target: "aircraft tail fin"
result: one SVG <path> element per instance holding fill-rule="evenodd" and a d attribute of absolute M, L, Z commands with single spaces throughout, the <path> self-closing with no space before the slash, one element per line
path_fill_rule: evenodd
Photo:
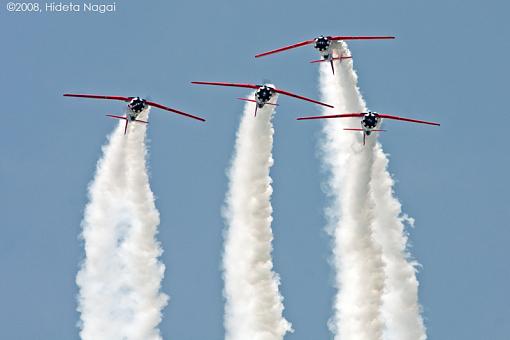
<path fill-rule="evenodd" d="M 333 61 L 335 60 L 339 60 L 340 62 L 345 59 L 350 59 L 353 57 L 351 56 L 339 56 L 341 57 L 336 57 L 328 59 L 313 60 L 309 62 L 311 63 L 315 63 L 326 62 L 330 61 L 331 67 L 333 74 L 335 73 Z"/>
<path fill-rule="evenodd" d="M 365 129 L 357 128 L 345 128 L 342 130 L 351 131 L 362 131 L 363 133 L 363 145 L 365 145 L 367 133 L 363 130 Z M 377 129 L 375 130 L 369 130 L 372 132 L 382 132 L 387 131 L 382 129 Z"/>
<path fill-rule="evenodd" d="M 256 100 L 247 98 L 242 98 L 240 97 L 236 99 L 238 99 L 243 101 L 252 102 L 256 104 L 254 116 L 256 117 L 258 108 L 258 105 Z M 267 102 L 263 104 L 266 105 L 279 106 L 279 104 L 275 103 L 271 103 Z"/>

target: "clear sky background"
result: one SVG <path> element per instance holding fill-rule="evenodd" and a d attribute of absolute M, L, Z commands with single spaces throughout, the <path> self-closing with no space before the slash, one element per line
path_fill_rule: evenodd
<path fill-rule="evenodd" d="M 507 260 L 510 239 L 508 203 L 510 162 L 507 144 L 510 115 L 503 99 L 508 96 L 509 4 L 502 0 L 358 1 L 162 1 L 124 1 L 118 1 L 115 14 L 31 14 L 7 13 L 4 0 L 0 9 L 0 91 L 2 95 L 0 135 L 0 339 L 78 339 L 75 276 L 84 251 L 78 236 L 87 193 L 106 136 L 117 123 L 103 115 L 123 113 L 124 105 L 118 102 L 73 99 L 61 97 L 66 91 L 131 96 L 140 95 L 208 118 L 205 124 L 153 109 L 149 126 L 151 182 L 161 216 L 160 234 L 166 268 L 163 289 L 171 298 L 160 328 L 165 339 L 223 339 L 223 309 L 221 265 L 223 220 L 220 213 L 227 185 L 225 173 L 230 161 L 235 134 L 244 104 L 234 98 L 248 93 L 244 90 L 191 86 L 191 80 L 258 82 L 270 80 L 282 88 L 318 98 L 318 67 L 307 62 L 318 57 L 311 47 L 256 60 L 254 54 L 319 35 L 397 35 L 397 40 L 350 43 L 362 93 L 372 110 L 442 122 L 441 128 L 387 121 L 387 132 L 381 138 L 385 151 L 391 154 L 390 169 L 397 180 L 396 191 L 406 213 L 416 218 L 416 228 L 410 231 L 411 251 L 419 263 L 420 299 L 430 339 L 508 339 L 510 328 L 510 267 Z M 281 275 L 286 317 L 296 328 L 287 340 L 331 339 L 326 324 L 331 314 L 333 272 L 329 265 L 330 241 L 324 230 L 325 196 L 320 188 L 325 179 L 317 154 L 320 122 L 295 122 L 296 116 L 320 113 L 319 107 L 282 96 L 275 118 L 273 221 L 275 270 Z"/>

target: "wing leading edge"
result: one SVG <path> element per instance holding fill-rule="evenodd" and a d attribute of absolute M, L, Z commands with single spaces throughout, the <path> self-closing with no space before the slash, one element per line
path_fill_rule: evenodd
<path fill-rule="evenodd" d="M 159 104 L 155 102 L 150 101 L 146 101 L 147 104 L 154 107 L 178 114 L 204 122 L 206 120 L 205 119 L 188 113 L 178 110 Z"/>
<path fill-rule="evenodd" d="M 308 101 L 313 103 L 331 108 L 334 108 L 334 106 L 318 101 L 302 96 L 286 91 L 280 89 L 274 88 L 275 92 L 292 97 L 303 100 Z"/>
<path fill-rule="evenodd" d="M 314 42 L 316 40 L 314 39 L 310 39 L 312 40 L 308 40 L 304 41 L 294 44 L 282 47 L 277 49 L 262 53 L 256 55 L 255 57 L 257 58 L 268 55 L 272 54 L 277 53 L 291 49 L 297 48 L 299 47 L 308 45 Z"/>
<path fill-rule="evenodd" d="M 225 86 L 230 87 L 236 87 L 245 88 L 256 89 L 260 86 L 253 84 L 234 83 L 222 82 L 207 82 L 197 81 L 193 81 L 192 84 L 207 85 Z"/>
<path fill-rule="evenodd" d="M 71 94 L 67 93 L 62 96 L 71 97 L 86 98 L 99 99 L 114 100 L 125 101 L 125 102 L 129 101 L 133 98 L 132 97 L 114 96 L 99 95 L 83 94 Z"/>
<path fill-rule="evenodd" d="M 395 37 L 393 36 L 332 36 L 334 37 L 329 37 L 330 40 L 338 41 L 341 40 L 374 40 L 391 39 L 395 39 Z"/>
<path fill-rule="evenodd" d="M 310 116 L 297 118 L 297 120 L 308 120 L 321 119 L 340 118 L 360 117 L 364 117 L 364 113 L 348 113 L 346 114 L 329 115 L 315 116 Z"/>
<path fill-rule="evenodd" d="M 440 126 L 440 123 L 433 122 L 420 120 L 413 119 L 402 117 L 384 114 L 378 114 L 379 117 L 382 118 L 397 120 L 405 121 L 410 122 L 424 124 L 432 125 L 436 126 Z"/>

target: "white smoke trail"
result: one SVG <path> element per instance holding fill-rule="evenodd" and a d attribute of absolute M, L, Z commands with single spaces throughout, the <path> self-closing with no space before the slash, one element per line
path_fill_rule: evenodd
<path fill-rule="evenodd" d="M 226 340 L 282 340 L 286 332 L 291 331 L 291 325 L 283 317 L 283 299 L 279 292 L 279 277 L 273 270 L 273 264 L 271 256 L 273 235 L 271 227 L 272 211 L 270 200 L 272 192 L 270 170 L 273 163 L 272 153 L 273 133 L 272 118 L 274 107 L 267 105 L 254 116 L 254 103 L 247 103 L 237 135 L 234 154 L 229 176 L 229 191 L 226 197 L 226 205 L 224 213 L 227 225 L 225 236 L 225 248 L 223 262 L 225 287 L 224 292 L 226 300 L 225 313 Z M 276 96 L 272 102 L 276 104 Z"/>
<path fill-rule="evenodd" d="M 331 170 L 329 188 L 335 201 L 328 211 L 335 242 L 334 257 L 337 270 L 337 285 L 339 290 L 335 303 L 335 315 L 331 327 L 337 339 L 358 339 L 425 340 L 426 336 L 417 296 L 418 283 L 416 277 L 414 263 L 409 262 L 400 203 L 394 196 L 392 190 L 393 182 L 387 170 L 388 160 L 381 147 L 373 135 L 368 138 L 366 146 L 362 148 L 359 134 L 343 131 L 344 127 L 359 128 L 359 119 L 327 120 L 324 131 L 326 142 L 324 149 L 325 163 Z M 321 67 L 321 87 L 325 100 L 335 105 L 335 112 L 366 112 L 366 106 L 357 87 L 357 77 L 351 61 L 336 63 L 337 74 L 334 78 L 327 67 Z M 340 44 L 343 55 L 350 55 L 346 44 Z"/>
<path fill-rule="evenodd" d="M 334 316 L 329 325 L 336 339 L 361 340 L 380 340 L 383 335 L 383 325 L 380 313 L 384 280 L 384 275 L 380 249 L 374 242 L 371 227 L 374 216 L 374 203 L 370 193 L 370 174 L 374 159 L 373 152 L 375 144 L 372 138 L 368 140 L 364 148 L 361 145 L 359 133 L 342 131 L 343 128 L 359 128 L 359 119 L 327 119 L 324 128 L 323 154 L 325 165 L 331 171 L 327 189 L 333 200 L 327 211 L 330 231 L 334 241 L 333 260 L 336 271 L 336 284 L 338 291 L 334 305 Z M 348 112 L 364 112 L 366 107 L 357 87 L 357 77 L 352 68 L 352 61 L 336 62 L 336 73 L 334 77 L 328 65 L 322 65 L 320 72 L 321 88 L 323 100 L 335 106 L 334 110 L 326 109 L 325 114 Z"/>
<path fill-rule="evenodd" d="M 145 159 L 146 153 L 145 141 L 146 127 L 140 124 L 130 124 L 127 136 L 123 134 L 124 121 L 121 121 L 103 148 L 103 156 L 98 165 L 95 178 L 89 189 L 89 200 L 82 225 L 85 244 L 85 260 L 77 276 L 77 283 L 80 289 L 78 309 L 81 313 L 81 330 L 80 334 L 82 339 L 107 340 L 152 340 L 161 339 L 157 327 L 161 320 L 161 311 L 167 302 L 167 296 L 159 292 L 165 266 L 157 259 L 162 253 L 159 243 L 155 239 L 159 222 L 159 214 L 154 204 L 154 198 L 149 185 Z"/>
<path fill-rule="evenodd" d="M 410 256 L 406 250 L 407 238 L 404 228 L 404 221 L 410 219 L 402 215 L 401 205 L 393 193 L 393 181 L 387 169 L 388 165 L 388 159 L 378 142 L 375 151 L 375 160 L 372 172 L 372 190 L 375 202 L 375 216 L 374 231 L 377 241 L 381 244 L 383 252 L 383 259 L 385 266 L 385 288 L 383 298 L 383 307 L 382 311 L 386 326 L 385 339 L 400 340 L 426 340 L 426 332 L 421 315 L 421 310 L 418 300 L 418 282 L 416 276 L 415 263 L 409 260 Z"/>

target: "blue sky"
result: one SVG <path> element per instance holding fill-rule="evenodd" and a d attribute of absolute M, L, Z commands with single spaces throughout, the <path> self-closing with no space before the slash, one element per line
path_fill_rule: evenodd
<path fill-rule="evenodd" d="M 508 202 L 510 162 L 505 140 L 510 119 L 503 101 L 507 93 L 510 24 L 507 19 L 510 5 L 502 1 L 325 1 L 192 1 L 172 2 L 156 0 L 150 2 L 118 1 L 115 14 L 15 14 L 0 8 L 0 37 L 4 48 L 0 56 L 3 123 L 0 127 L 0 188 L 1 233 L 0 242 L 0 339 L 78 339 L 75 276 L 84 253 L 79 235 L 88 182 L 92 179 L 101 147 L 115 123 L 103 115 L 122 112 L 122 103 L 64 98 L 64 92 L 85 92 L 118 95 L 140 95 L 209 119 L 205 125 L 160 111 L 152 113 L 149 130 L 151 182 L 161 216 L 159 239 L 165 251 L 162 260 L 167 266 L 163 289 L 171 298 L 160 328 L 165 339 L 221 339 L 223 312 L 221 262 L 223 221 L 220 213 L 227 184 L 225 176 L 243 103 L 233 99 L 246 93 L 242 90 L 194 87 L 188 83 L 193 80 L 259 82 L 268 79 L 283 89 L 318 98 L 318 68 L 306 62 L 318 57 L 310 47 L 258 60 L 252 58 L 256 53 L 320 35 L 390 34 L 399 37 L 394 41 L 350 43 L 362 93 L 370 109 L 442 122 L 440 129 L 389 121 L 381 141 L 391 157 L 390 168 L 397 181 L 396 192 L 406 212 L 416 219 L 416 228 L 410 231 L 411 252 L 420 263 L 420 298 L 430 339 L 506 339 L 510 330 L 510 270 L 506 260 L 510 238 Z M 325 196 L 320 188 L 325 179 L 317 153 L 320 124 L 296 122 L 294 117 L 320 112 L 314 105 L 282 97 L 275 117 L 274 178 L 274 263 L 281 277 L 287 317 L 296 330 L 287 339 L 329 339 L 326 323 L 331 314 L 332 270 L 328 264 L 330 241 L 324 230 Z"/>

